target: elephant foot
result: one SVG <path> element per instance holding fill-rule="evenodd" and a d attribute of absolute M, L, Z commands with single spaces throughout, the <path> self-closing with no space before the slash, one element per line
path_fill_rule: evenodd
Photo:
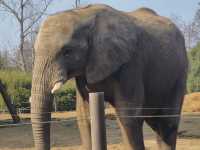
<path fill-rule="evenodd" d="M 18 116 L 13 116 L 13 123 L 19 123 L 20 121 L 20 117 Z"/>
<path fill-rule="evenodd" d="M 138 147 L 134 147 L 131 145 L 127 144 L 123 144 L 122 147 L 123 147 L 122 150 L 149 150 L 149 149 L 142 147 L 144 146 Z"/>

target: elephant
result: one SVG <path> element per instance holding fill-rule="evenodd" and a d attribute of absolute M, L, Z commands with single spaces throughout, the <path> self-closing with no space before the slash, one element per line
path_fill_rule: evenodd
<path fill-rule="evenodd" d="M 35 59 L 32 78 L 31 101 L 31 117 L 35 146 L 37 150 L 50 150 L 50 126 L 52 102 L 53 93 L 61 87 L 69 79 L 74 78 L 76 82 L 77 100 L 77 104 L 76 109 L 81 138 L 84 149 L 91 150 L 90 121 L 88 118 L 89 110 L 88 93 L 93 92 L 104 92 L 105 100 L 111 104 L 115 109 L 120 127 L 125 150 L 145 150 L 142 127 L 145 122 L 156 132 L 159 149 L 168 150 L 175 150 L 176 146 L 177 131 L 179 123 L 183 99 L 186 89 L 186 84 L 188 63 L 185 46 L 184 38 L 180 30 L 168 19 L 159 15 L 151 9 L 146 8 L 142 8 L 132 12 L 123 12 L 103 4 L 95 4 L 80 8 L 69 10 L 51 15 L 43 22 L 40 28 L 34 45 L 35 51 Z"/>

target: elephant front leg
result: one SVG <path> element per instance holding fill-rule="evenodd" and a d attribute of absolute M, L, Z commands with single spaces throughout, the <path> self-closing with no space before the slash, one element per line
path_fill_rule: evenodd
<path fill-rule="evenodd" d="M 128 118 L 118 117 L 117 120 L 121 130 L 121 133 L 124 147 L 123 150 L 145 150 L 143 138 L 143 128 L 142 130 L 143 125 L 143 121 L 141 120 L 136 119 L 132 118 Z"/>
<path fill-rule="evenodd" d="M 84 148 L 84 150 L 92 150 L 91 145 L 91 131 L 90 127 L 89 112 L 89 105 L 88 100 L 84 100 L 80 95 L 79 91 L 77 89 L 77 95 L 76 110 L 77 114 L 78 124 L 79 127 L 81 140 Z"/>
<path fill-rule="evenodd" d="M 115 105 L 118 122 L 121 130 L 122 137 L 124 148 L 124 150 L 145 150 L 143 135 L 143 126 L 144 118 L 135 117 L 142 114 L 141 109 L 134 109 L 137 108 L 142 108 L 143 102 L 144 100 L 143 87 L 139 80 L 137 80 L 133 81 L 136 83 L 137 87 L 131 88 L 134 90 L 129 91 L 129 89 L 125 87 L 127 86 L 122 86 L 120 87 L 116 86 L 115 93 Z M 137 83 L 139 81 L 138 85 Z"/>

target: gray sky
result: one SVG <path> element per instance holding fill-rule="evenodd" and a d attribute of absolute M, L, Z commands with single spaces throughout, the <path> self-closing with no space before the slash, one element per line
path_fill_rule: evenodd
<path fill-rule="evenodd" d="M 85 5 L 85 4 L 98 3 L 102 3 L 107 4 L 115 8 L 125 11 L 130 11 L 136 9 L 140 7 L 148 7 L 153 9 L 159 14 L 163 16 L 167 16 L 169 17 L 175 14 L 176 15 L 182 17 L 183 19 L 184 20 L 188 22 L 192 20 L 197 9 L 198 5 L 197 5 L 200 0 L 81 0 L 82 1 L 81 3 Z M 8 16 L 9 15 L 3 17 L 0 13 L 0 48 L 3 48 L 11 45 L 12 47 L 16 47 L 18 44 L 18 39 L 19 41 L 18 34 L 18 28 L 16 24 L 15 20 Z M 74 0 L 54 0 L 54 1 L 49 8 L 47 12 L 49 14 L 68 9 L 72 8 L 74 4 Z"/>

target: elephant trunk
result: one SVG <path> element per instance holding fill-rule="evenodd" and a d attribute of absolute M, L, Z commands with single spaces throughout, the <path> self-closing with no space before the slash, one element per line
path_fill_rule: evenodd
<path fill-rule="evenodd" d="M 35 144 L 35 146 L 36 150 L 49 150 L 50 148 L 50 130 L 51 112 L 51 100 L 46 100 L 50 98 L 51 97 L 47 95 L 44 97 L 45 93 L 44 95 L 42 95 L 38 93 L 38 95 L 36 94 L 37 95 L 32 94 L 31 111 L 31 119 L 32 123 L 33 133 Z"/>
<path fill-rule="evenodd" d="M 48 79 L 47 74 L 48 71 L 45 71 L 45 68 L 40 65 L 36 66 L 34 66 L 32 81 L 31 100 L 31 117 L 33 133 L 34 140 L 35 142 L 35 146 L 36 150 L 50 150 L 50 124 L 51 118 L 52 100 L 53 100 L 52 96 L 50 92 L 50 88 Z M 40 73 L 43 72 L 43 74 Z"/>

